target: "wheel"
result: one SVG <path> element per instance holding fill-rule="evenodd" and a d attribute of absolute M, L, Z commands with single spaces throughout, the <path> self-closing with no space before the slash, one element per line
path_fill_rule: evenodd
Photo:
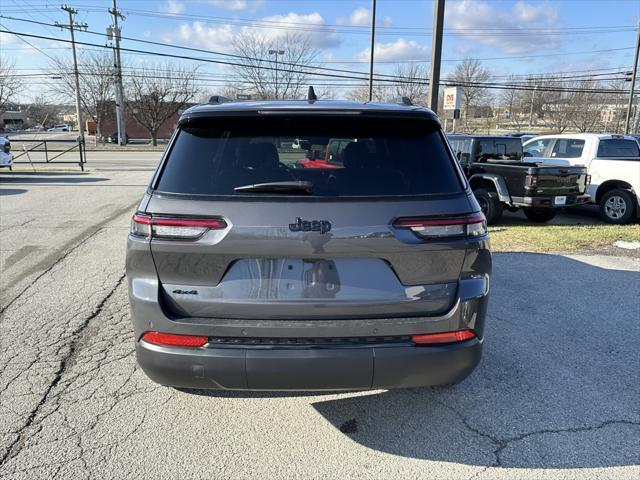
<path fill-rule="evenodd" d="M 502 215 L 503 209 L 502 203 L 500 201 L 496 192 L 485 189 L 474 190 L 474 194 L 489 225 L 496 223 Z"/>
<path fill-rule="evenodd" d="M 615 189 L 607 192 L 603 195 L 600 201 L 600 210 L 601 216 L 607 223 L 622 224 L 630 222 L 635 212 L 635 199 L 633 194 L 627 190 Z"/>
<path fill-rule="evenodd" d="M 543 209 L 527 208 L 523 208 L 524 213 L 526 217 L 530 220 L 534 222 L 541 223 L 545 223 L 553 219 L 556 215 L 556 210 L 552 209 Z"/>

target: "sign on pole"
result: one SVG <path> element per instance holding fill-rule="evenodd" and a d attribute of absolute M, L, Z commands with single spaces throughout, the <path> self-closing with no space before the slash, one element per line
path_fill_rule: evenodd
<path fill-rule="evenodd" d="M 447 118 L 453 118 L 455 119 L 460 118 L 460 102 L 461 96 L 459 87 L 448 87 L 444 89 L 444 100 L 443 109 Z"/>

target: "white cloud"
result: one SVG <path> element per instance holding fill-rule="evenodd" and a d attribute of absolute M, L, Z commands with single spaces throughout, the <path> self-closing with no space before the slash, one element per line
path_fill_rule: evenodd
<path fill-rule="evenodd" d="M 555 35 L 544 35 L 544 42 L 533 33 L 529 33 L 530 28 L 552 28 L 556 23 L 558 18 L 557 7 L 550 3 L 532 4 L 521 0 L 515 3 L 510 10 L 500 5 L 495 6 L 486 1 L 474 0 L 466 0 L 450 4 L 446 12 L 445 24 L 447 28 L 459 30 L 459 34 L 483 44 L 508 53 L 520 53 L 534 49 L 539 50 L 541 46 L 548 48 L 555 48 L 559 42 Z M 502 33 L 498 35 L 493 35 L 485 30 L 493 25 L 507 25 L 515 29 L 513 35 Z"/>
<path fill-rule="evenodd" d="M 234 29 L 229 25 L 225 25 L 218 27 L 210 27 L 202 22 L 194 21 L 195 22 L 181 24 L 176 33 L 166 34 L 163 38 L 164 42 L 171 43 L 178 40 L 182 43 L 202 48 L 219 51 L 229 51 L 231 46 L 234 35 Z"/>
<path fill-rule="evenodd" d="M 362 26 L 370 26 L 371 22 L 371 11 L 364 7 L 359 7 L 352 12 L 349 17 L 338 17 L 335 22 L 341 25 Z M 383 26 L 389 26 L 392 24 L 392 20 L 390 16 L 386 16 L 381 18 L 383 19 L 376 18 L 376 24 L 380 24 Z"/>
<path fill-rule="evenodd" d="M 179 14 L 183 12 L 185 8 L 185 4 L 177 0 L 167 0 L 159 7 L 161 11 L 170 14 L 175 15 Z"/>
<path fill-rule="evenodd" d="M 259 8 L 264 4 L 264 0 L 209 0 L 209 3 L 213 5 L 227 10 L 236 11 L 248 11 L 252 12 L 257 10 Z"/>
<path fill-rule="evenodd" d="M 265 17 L 260 21 L 271 22 L 276 22 L 282 25 L 273 25 L 278 28 L 266 29 L 262 29 L 267 38 L 271 38 L 275 41 L 289 34 L 296 34 L 301 33 L 301 25 L 305 26 L 303 32 L 309 35 L 311 46 L 318 48 L 331 48 L 339 46 L 341 41 L 337 34 L 327 29 L 325 20 L 317 11 L 309 14 L 300 14 L 292 12 L 285 15 L 276 15 Z"/>
<path fill-rule="evenodd" d="M 376 43 L 374 53 L 375 61 L 392 61 L 415 60 L 428 60 L 430 57 L 430 48 L 413 40 L 408 41 L 400 37 L 397 41 L 386 43 Z M 363 61 L 368 61 L 370 56 L 370 49 L 368 48 L 356 54 L 356 60 Z"/>
<path fill-rule="evenodd" d="M 323 49 L 337 47 L 341 41 L 337 34 L 327 29 L 325 20 L 319 13 L 299 14 L 293 12 L 285 15 L 273 15 L 257 20 L 257 22 L 266 22 L 267 25 L 273 25 L 273 28 L 262 28 L 266 23 L 261 23 L 261 29 L 253 25 L 244 26 L 239 29 L 229 24 L 218 26 L 209 26 L 203 22 L 196 21 L 189 23 L 183 23 L 176 32 L 168 32 L 162 35 L 163 41 L 169 43 L 179 41 L 184 44 L 220 51 L 227 52 L 231 51 L 233 39 L 236 33 L 246 31 L 258 32 L 275 45 L 288 34 L 307 34 L 312 47 Z M 304 31 L 299 27 L 304 24 Z"/>
<path fill-rule="evenodd" d="M 0 46 L 6 46 L 15 42 L 15 35 L 3 32 L 0 32 Z"/>

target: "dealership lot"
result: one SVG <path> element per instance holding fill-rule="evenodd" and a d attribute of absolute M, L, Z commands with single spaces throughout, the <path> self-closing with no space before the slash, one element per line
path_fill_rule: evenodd
<path fill-rule="evenodd" d="M 496 253 L 484 357 L 479 368 L 461 385 L 445 388 L 329 394 L 185 392 L 154 385 L 135 365 L 124 274 L 124 243 L 131 213 L 145 188 L 159 154 L 155 152 L 124 155 L 101 151 L 89 157 L 90 172 L 0 172 L 0 222 L 2 274 L 0 281 L 0 475 L 4 478 L 121 478 L 134 476 L 164 478 L 273 478 L 633 478 L 640 475 L 640 396 L 638 343 L 640 339 L 640 262 L 636 257 L 622 256 Z M 557 221 L 597 222 L 589 212 L 557 217 Z"/>

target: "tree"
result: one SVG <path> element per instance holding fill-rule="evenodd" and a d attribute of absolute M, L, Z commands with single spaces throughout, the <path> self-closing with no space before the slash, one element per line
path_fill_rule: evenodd
<path fill-rule="evenodd" d="M 479 106 L 489 97 L 488 89 L 480 84 L 487 82 L 490 77 L 490 73 L 488 69 L 484 68 L 479 60 L 467 57 L 461 62 L 457 64 L 453 71 L 448 76 L 448 80 L 453 83 L 460 86 L 460 90 L 462 97 L 462 112 L 466 123 L 468 117 L 472 108 Z"/>
<path fill-rule="evenodd" d="M 234 53 L 243 57 L 236 60 L 240 65 L 233 67 L 234 71 L 251 90 L 253 95 L 260 99 L 287 98 L 299 98 L 306 89 L 308 72 L 315 68 L 314 62 L 319 53 L 317 49 L 312 47 L 310 35 L 302 33 L 288 33 L 281 38 L 277 40 L 255 31 L 246 29 L 241 31 L 234 37 L 233 44 Z M 276 55 L 268 53 L 275 50 L 285 52 L 278 55 L 276 64 Z"/>
<path fill-rule="evenodd" d="M 545 91 L 543 92 L 537 92 L 538 96 L 544 99 L 544 103 L 541 108 L 543 121 L 545 126 L 558 133 L 564 132 L 571 124 L 572 109 L 570 104 L 569 93 L 564 91 Z M 561 75 L 559 75 L 547 80 L 547 84 L 555 87 L 559 90 L 568 87 L 568 81 Z"/>
<path fill-rule="evenodd" d="M 83 113 L 95 121 L 96 125 L 96 143 L 102 135 L 101 125 L 103 120 L 113 107 L 111 103 L 114 97 L 113 57 L 109 52 L 84 52 L 80 54 L 79 61 L 80 100 Z M 75 101 L 75 79 L 73 73 L 73 62 L 69 60 L 58 58 L 54 62 L 55 75 L 61 79 L 52 84 L 52 89 L 66 100 Z"/>
<path fill-rule="evenodd" d="M 26 111 L 29 124 L 34 125 L 38 125 L 46 128 L 57 123 L 60 111 L 60 107 L 49 102 L 49 96 L 45 95 L 40 95 L 35 97 L 34 97 L 28 106 Z"/>
<path fill-rule="evenodd" d="M 507 88 L 502 90 L 500 96 L 500 106 L 508 113 L 509 123 L 519 130 L 524 126 L 526 121 L 525 119 L 526 115 L 524 115 L 526 105 L 525 96 L 528 92 L 516 89 L 517 88 Z M 510 75 L 507 82 L 509 84 L 515 84 L 518 80 L 518 76 Z"/>
<path fill-rule="evenodd" d="M 376 102 L 384 102 L 389 100 L 391 93 L 386 83 L 384 84 L 374 82 L 372 93 L 372 100 Z M 365 102 L 369 100 L 369 87 L 367 83 L 366 85 L 360 86 L 348 91 L 346 95 L 347 99 L 360 102 Z"/>
<path fill-rule="evenodd" d="M 10 103 L 12 98 L 22 89 L 23 82 L 21 78 L 16 76 L 14 73 L 15 64 L 4 57 L 0 56 L 0 112 L 4 111 Z"/>
<path fill-rule="evenodd" d="M 182 66 L 169 63 L 154 68 L 148 67 L 138 69 L 131 75 L 128 84 L 128 97 L 127 108 L 134 120 L 148 132 L 151 137 L 153 146 L 157 145 L 158 131 L 165 122 L 174 115 L 199 93 L 195 84 L 196 69 L 188 69 Z"/>
<path fill-rule="evenodd" d="M 428 104 L 428 88 L 427 81 L 429 77 L 429 73 L 428 69 L 425 65 L 417 63 L 410 63 L 396 66 L 393 75 L 401 78 L 391 88 L 395 97 L 407 97 L 412 103 L 426 105 Z"/>
<path fill-rule="evenodd" d="M 580 132 L 590 132 L 595 131 L 601 120 L 602 105 L 598 98 L 599 93 L 586 90 L 597 89 L 600 83 L 590 78 L 584 78 L 584 79 L 570 83 L 572 88 L 578 91 L 569 92 L 568 101 L 570 109 L 570 123 Z"/>

